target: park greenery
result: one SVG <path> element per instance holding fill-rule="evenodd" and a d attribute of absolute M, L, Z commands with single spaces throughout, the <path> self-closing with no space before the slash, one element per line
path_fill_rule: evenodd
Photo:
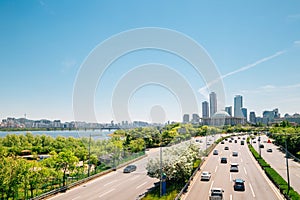
<path fill-rule="evenodd" d="M 4 137 L 0 138 L 0 199 L 28 199 L 57 188 L 64 186 L 93 174 L 97 173 L 110 168 L 114 169 L 119 165 L 132 159 L 142 155 L 145 150 L 149 148 L 163 147 L 163 171 L 167 174 L 168 192 L 174 196 L 187 181 L 200 162 L 200 157 L 207 152 L 200 152 L 195 143 L 189 142 L 192 137 L 221 133 L 229 133 L 240 132 L 257 134 L 263 132 L 268 132 L 275 141 L 276 144 L 284 146 L 286 139 L 288 144 L 288 150 L 293 154 L 300 157 L 300 142 L 299 127 L 292 127 L 288 122 L 282 122 L 271 127 L 261 126 L 227 126 L 221 127 L 203 126 L 195 124 L 183 124 L 179 123 L 169 124 L 162 127 L 148 127 L 120 130 L 116 131 L 110 135 L 110 139 L 105 140 L 93 139 L 93 137 L 84 137 L 80 138 L 66 137 L 59 136 L 55 138 L 45 135 L 34 135 L 29 132 L 25 134 L 9 134 Z M 147 167 L 149 177 L 160 178 L 159 163 L 157 159 L 149 160 Z M 269 166 L 261 160 L 261 165 Z M 42 158 L 41 155 L 48 155 Z M 176 148 L 171 146 L 176 145 Z"/>
<path fill-rule="evenodd" d="M 283 147 L 285 147 L 285 142 L 287 142 L 287 149 L 290 153 L 299 158 L 300 158 L 300 127 L 291 126 L 287 121 L 284 121 L 280 123 L 275 125 L 275 126 L 270 128 L 269 133 L 270 131 L 270 136 L 274 139 L 274 143 Z"/>

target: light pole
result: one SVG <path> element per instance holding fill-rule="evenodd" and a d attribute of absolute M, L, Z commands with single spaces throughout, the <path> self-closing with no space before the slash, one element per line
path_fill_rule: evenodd
<path fill-rule="evenodd" d="M 288 189 L 287 194 L 289 194 L 290 186 L 289 170 L 288 160 L 288 156 L 287 143 L 287 135 L 285 132 L 285 146 L 286 154 L 285 158 L 286 156 L 286 161 L 287 175 L 288 185 Z"/>
<path fill-rule="evenodd" d="M 90 132 L 89 137 L 88 152 L 88 178 L 90 175 L 90 171 L 91 165 L 90 161 L 91 151 L 91 146 L 90 148 L 91 144 L 91 138 L 92 134 Z M 93 136 L 101 136 L 103 134 L 99 134 L 97 135 L 97 134 L 93 134 Z M 102 129 L 99 130 L 102 132 Z"/>
<path fill-rule="evenodd" d="M 259 135 L 258 142 L 259 154 L 261 158 L 261 153 L 260 140 L 261 140 Z"/>
<path fill-rule="evenodd" d="M 91 151 L 90 153 L 91 138 L 91 132 L 89 135 L 89 140 L 88 153 L 88 178 L 90 175 L 90 155 Z"/>
<path fill-rule="evenodd" d="M 162 197 L 162 174 L 163 176 L 162 167 L 162 138 L 161 129 L 159 130 L 160 134 L 160 197 Z"/>

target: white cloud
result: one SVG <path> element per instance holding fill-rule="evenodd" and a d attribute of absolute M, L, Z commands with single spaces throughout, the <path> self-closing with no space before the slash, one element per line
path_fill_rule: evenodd
<path fill-rule="evenodd" d="M 295 41 L 293 42 L 294 46 L 300 46 L 300 40 Z"/>
<path fill-rule="evenodd" d="M 281 55 L 285 53 L 286 51 L 283 50 L 283 51 L 276 52 L 276 53 L 270 56 L 265 57 L 255 62 L 244 66 L 234 71 L 233 71 L 221 76 L 220 79 L 224 79 L 225 78 L 233 75 L 247 70 L 257 66 L 258 65 L 264 62 L 268 61 Z M 207 84 L 207 85 L 199 89 L 198 92 L 199 92 L 203 95 L 206 94 L 206 95 L 208 94 L 208 90 L 207 88 L 215 83 L 219 81 L 219 79 L 215 80 L 214 80 L 208 83 Z"/>
<path fill-rule="evenodd" d="M 300 14 L 291 14 L 290 16 L 289 14 L 287 18 L 289 19 L 296 20 L 300 20 Z"/>
<path fill-rule="evenodd" d="M 251 64 L 249 64 L 238 69 L 234 71 L 228 73 L 222 76 L 222 78 L 225 78 L 229 76 L 233 75 L 237 73 L 242 72 L 249 69 L 254 67 L 264 62 L 268 61 L 281 55 L 285 53 L 287 51 L 280 51 L 272 55 L 261 59 Z"/>
<path fill-rule="evenodd" d="M 253 90 L 241 90 L 240 93 L 247 94 L 251 94 L 249 93 L 253 94 L 262 93 L 271 92 L 278 93 L 279 91 L 283 91 L 283 90 L 287 92 L 288 92 L 288 90 L 300 88 L 300 82 L 299 84 L 287 85 L 279 86 L 269 85 L 265 85 Z"/>
<path fill-rule="evenodd" d="M 72 59 L 65 59 L 65 60 L 61 62 L 62 67 L 61 71 L 64 72 L 68 71 L 69 70 L 74 67 L 75 67 L 76 63 L 77 64 L 76 60 Z"/>

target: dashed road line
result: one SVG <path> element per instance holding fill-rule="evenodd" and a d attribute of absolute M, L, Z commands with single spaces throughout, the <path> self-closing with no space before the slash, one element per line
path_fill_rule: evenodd
<path fill-rule="evenodd" d="M 217 172 L 218 166 L 216 166 L 215 170 L 215 174 Z"/>
<path fill-rule="evenodd" d="M 232 194 L 230 194 L 230 200 L 234 199 L 232 198 Z"/>
<path fill-rule="evenodd" d="M 97 196 L 100 198 L 115 190 L 115 188 L 112 189 L 106 192 L 101 194 L 102 195 Z"/>
<path fill-rule="evenodd" d="M 137 175 L 129 179 L 130 181 L 134 180 L 139 177 L 141 176 L 139 175 Z"/>
<path fill-rule="evenodd" d="M 214 183 L 214 181 L 212 181 L 210 186 L 210 190 L 211 190 Z"/>
<path fill-rule="evenodd" d="M 247 172 L 245 166 L 244 169 L 245 173 L 247 176 Z"/>
<path fill-rule="evenodd" d="M 116 180 L 114 180 L 106 184 L 103 185 L 106 186 L 118 181 L 118 179 Z"/>
<path fill-rule="evenodd" d="M 137 189 L 148 183 L 148 181 L 145 182 L 136 187 L 136 189 Z"/>
<path fill-rule="evenodd" d="M 249 186 L 251 190 L 253 196 L 255 199 L 255 194 L 251 184 L 249 182 Z"/>

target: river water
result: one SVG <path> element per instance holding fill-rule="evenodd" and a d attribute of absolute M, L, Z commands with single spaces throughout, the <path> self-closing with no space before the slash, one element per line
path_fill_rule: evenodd
<path fill-rule="evenodd" d="M 80 138 L 81 137 L 88 137 L 91 135 L 92 138 L 95 139 L 108 139 L 110 138 L 109 134 L 115 131 L 101 130 L 103 131 L 97 130 L 73 130 L 69 131 L 70 130 L 60 131 L 55 130 L 57 131 L 0 131 L 0 137 L 4 137 L 8 134 L 21 134 L 25 135 L 28 132 L 32 133 L 34 135 L 47 135 L 52 137 L 55 138 L 59 136 L 68 137 Z"/>

